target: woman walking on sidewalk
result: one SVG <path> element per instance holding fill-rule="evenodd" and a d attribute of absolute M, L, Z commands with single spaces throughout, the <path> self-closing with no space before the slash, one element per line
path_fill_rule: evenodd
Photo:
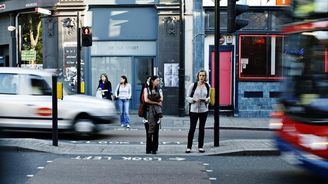
<path fill-rule="evenodd" d="M 204 138 L 205 124 L 207 119 L 208 111 L 208 106 L 210 99 L 210 85 L 206 82 L 207 80 L 207 74 L 205 70 L 200 70 L 197 74 L 197 81 L 189 86 L 186 99 L 190 104 L 189 114 L 190 118 L 190 127 L 188 135 L 188 142 L 187 146 L 186 153 L 190 153 L 191 151 L 193 142 L 194 134 L 196 127 L 198 119 L 199 119 L 199 124 L 198 147 L 198 151 L 202 153 L 206 151 L 203 148 L 204 142 Z"/>
<path fill-rule="evenodd" d="M 149 153 L 156 154 L 158 149 L 159 140 L 158 138 L 159 134 L 159 130 L 160 118 L 162 118 L 162 107 L 163 95 L 159 85 L 160 84 L 160 80 L 158 76 L 153 76 L 150 78 L 150 82 L 148 87 L 144 88 L 143 92 L 145 103 L 147 103 L 147 118 L 148 122 L 146 124 L 145 122 L 146 134 L 146 153 L 149 154 Z"/>
<path fill-rule="evenodd" d="M 120 119 L 121 127 L 127 126 L 125 127 L 130 128 L 129 109 L 129 105 L 131 97 L 131 85 L 129 84 L 126 76 L 122 75 L 121 78 L 120 82 L 117 86 L 115 92 L 115 96 L 117 99 L 120 115 Z"/>

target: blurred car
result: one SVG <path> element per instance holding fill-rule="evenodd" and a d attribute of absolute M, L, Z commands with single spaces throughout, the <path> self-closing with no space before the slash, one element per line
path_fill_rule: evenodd
<path fill-rule="evenodd" d="M 0 127 L 3 128 L 26 129 L 52 129 L 52 73 L 43 70 L 39 70 L 16 68 L 0 68 Z M 117 114 L 114 103 L 108 100 L 98 99 L 95 97 L 83 95 L 69 95 L 65 93 L 64 94 L 63 100 L 58 100 L 58 129 L 67 130 L 71 130 L 78 133 L 93 133 L 100 130 L 103 124 L 107 124 L 114 123 L 117 119 Z"/>

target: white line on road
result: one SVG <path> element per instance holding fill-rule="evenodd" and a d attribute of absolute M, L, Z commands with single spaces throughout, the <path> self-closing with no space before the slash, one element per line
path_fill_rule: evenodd
<path fill-rule="evenodd" d="M 35 175 L 30 174 L 32 175 L 25 175 L 30 178 L 34 176 Z"/>
<path fill-rule="evenodd" d="M 169 160 L 180 161 L 187 160 L 185 158 L 177 157 L 173 158 L 169 158 Z"/>
<path fill-rule="evenodd" d="M 37 167 L 37 169 L 41 169 L 40 170 L 45 168 L 43 167 Z"/>
<path fill-rule="evenodd" d="M 216 178 L 209 178 L 210 181 L 216 181 L 218 179 Z"/>
<path fill-rule="evenodd" d="M 54 161 L 49 161 L 51 160 L 47 161 L 47 163 L 52 163 Z"/>

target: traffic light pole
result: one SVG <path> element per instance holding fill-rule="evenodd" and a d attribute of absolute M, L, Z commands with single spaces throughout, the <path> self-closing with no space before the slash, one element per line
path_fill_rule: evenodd
<path fill-rule="evenodd" d="M 215 147 L 219 146 L 219 141 L 220 133 L 219 129 L 220 125 L 219 110 L 220 103 L 219 105 L 220 99 L 219 93 L 220 95 L 220 55 L 219 48 L 220 40 L 219 42 L 220 36 L 220 0 L 215 0 L 215 96 L 214 115 L 214 145 Z"/>
<path fill-rule="evenodd" d="M 81 36 L 80 19 L 80 14 L 81 13 L 77 12 L 77 58 L 76 56 L 77 60 L 77 94 L 81 94 Z"/>

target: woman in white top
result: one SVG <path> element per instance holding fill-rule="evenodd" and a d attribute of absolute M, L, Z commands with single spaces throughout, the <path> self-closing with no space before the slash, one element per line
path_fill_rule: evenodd
<path fill-rule="evenodd" d="M 131 87 L 127 80 L 127 77 L 123 75 L 124 76 L 121 76 L 120 82 L 117 86 L 115 92 L 115 96 L 117 97 L 117 101 L 120 113 L 120 122 L 122 127 L 127 126 L 125 127 L 130 128 L 129 109 L 129 105 L 131 97 L 132 92 Z"/>
<path fill-rule="evenodd" d="M 189 114 L 190 118 L 190 127 L 188 135 L 188 141 L 186 153 L 190 153 L 191 152 L 194 134 L 196 127 L 198 119 L 199 119 L 199 124 L 198 147 L 198 151 L 202 153 L 206 151 L 203 149 L 204 139 L 205 124 L 206 122 L 208 111 L 208 106 L 210 99 L 210 85 L 206 82 L 207 80 L 207 74 L 205 70 L 200 70 L 197 75 L 197 81 L 189 86 L 189 90 L 188 90 L 186 99 L 190 104 L 190 110 Z"/>

